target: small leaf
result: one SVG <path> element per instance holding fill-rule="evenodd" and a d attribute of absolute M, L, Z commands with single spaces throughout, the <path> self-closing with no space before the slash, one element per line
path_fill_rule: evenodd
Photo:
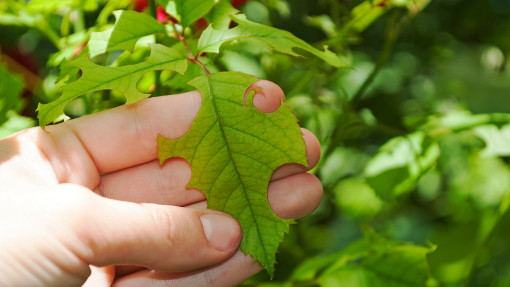
<path fill-rule="evenodd" d="M 240 73 L 227 72 L 212 74 L 194 79 L 189 83 L 200 91 L 203 97 L 201 108 L 188 133 L 179 139 L 173 140 L 158 137 L 158 155 L 161 163 L 171 157 L 182 157 L 190 163 L 193 177 L 187 187 L 200 189 L 208 198 L 208 208 L 216 209 L 230 214 L 238 220 L 243 230 L 241 250 L 252 255 L 272 276 L 274 271 L 275 254 L 284 234 L 288 232 L 291 221 L 282 219 L 273 213 L 267 198 L 267 188 L 272 172 L 278 167 L 286 163 L 294 162 L 306 165 L 306 153 L 301 131 L 289 107 L 284 102 L 275 113 L 264 113 L 257 110 L 250 101 L 244 102 L 244 94 L 248 87 L 256 81 L 255 77 Z"/>
<path fill-rule="evenodd" d="M 168 13 L 177 19 L 183 27 L 187 27 L 194 23 L 197 20 L 201 18 L 207 14 L 215 4 L 215 0 L 157 0 L 165 9 L 167 13 Z"/>
<path fill-rule="evenodd" d="M 373 254 L 365 257 L 359 265 L 352 263 L 325 272 L 320 276 L 318 281 L 324 286 L 371 286 L 416 287 L 423 287 L 431 276 L 426 257 L 431 251 L 431 249 L 419 246 L 409 245 L 397 245 L 383 250 L 372 250 Z"/>
<path fill-rule="evenodd" d="M 316 282 L 321 286 L 365 286 L 370 287 L 375 286 L 414 287 L 423 287 L 432 277 L 426 256 L 435 251 L 435 246 L 426 247 L 395 241 L 384 237 L 376 233 L 369 227 L 364 227 L 364 237 L 355 241 L 339 252 L 326 256 L 311 258 L 300 265 L 290 277 L 295 286 L 312 281 Z"/>
<path fill-rule="evenodd" d="M 350 178 L 340 182 L 335 187 L 333 191 L 335 198 L 334 202 L 339 208 L 343 212 L 355 218 L 360 218 L 364 219 L 371 218 L 379 213 L 383 207 L 384 202 L 376 196 L 373 189 L 366 183 L 360 179 Z"/>
<path fill-rule="evenodd" d="M 232 19 L 239 25 L 231 29 L 225 30 L 218 30 L 211 24 L 202 34 L 198 43 L 198 52 L 219 53 L 220 46 L 226 42 L 238 39 L 245 38 L 256 39 L 262 41 L 271 47 L 271 48 L 280 52 L 294 56 L 300 56 L 292 49 L 299 48 L 309 52 L 319 57 L 331 65 L 337 67 L 343 67 L 347 64 L 332 52 L 326 49 L 323 51 L 319 51 L 304 41 L 298 38 L 289 32 L 268 26 L 249 21 L 244 15 L 232 15 Z"/>
<path fill-rule="evenodd" d="M 223 30 L 228 29 L 230 24 L 232 20 L 231 15 L 234 15 L 240 12 L 232 6 L 229 0 L 220 0 L 213 8 L 210 13 L 205 16 L 206 20 L 210 23 L 217 29 Z"/>
<path fill-rule="evenodd" d="M 138 80 L 146 73 L 151 71 L 169 69 L 183 74 L 187 68 L 187 58 L 176 50 L 157 44 L 151 45 L 151 54 L 146 61 L 132 65 L 117 67 L 102 66 L 92 63 L 84 53 L 72 61 L 67 63 L 65 66 L 74 66 L 80 68 L 82 72 L 82 76 L 77 80 L 64 86 L 62 95 L 56 100 L 48 104 L 39 104 L 38 110 L 39 114 L 40 126 L 42 127 L 56 120 L 63 112 L 65 105 L 77 97 L 86 93 L 103 90 L 116 90 L 124 94 L 127 100 L 127 104 L 133 103 L 150 96 L 139 91 L 136 87 Z"/>
<path fill-rule="evenodd" d="M 423 132 L 416 132 L 407 136 L 394 138 L 382 146 L 379 152 L 375 156 L 367 165 L 364 172 L 368 182 L 380 197 L 387 200 L 412 190 L 421 176 L 431 167 L 435 164 L 439 156 L 440 151 L 437 142 L 428 140 Z"/>
<path fill-rule="evenodd" d="M 145 14 L 132 11 L 118 10 L 113 12 L 117 20 L 113 27 L 105 31 L 92 33 L 88 46 L 91 57 L 107 52 L 115 50 L 123 50 L 132 51 L 137 40 L 141 37 L 157 33 L 163 33 L 166 31 L 165 27 L 150 16 Z"/>
<path fill-rule="evenodd" d="M 510 141 L 510 125 L 506 125 L 500 128 L 495 125 L 484 125 L 474 128 L 474 132 L 485 141 L 486 145 L 485 150 L 481 151 L 481 155 L 489 157 L 496 156 L 510 156 L 510 145 L 508 144 Z"/>

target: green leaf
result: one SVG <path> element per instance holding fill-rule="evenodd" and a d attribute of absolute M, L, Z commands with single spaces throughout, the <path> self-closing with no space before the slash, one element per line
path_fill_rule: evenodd
<path fill-rule="evenodd" d="M 20 76 L 10 73 L 4 65 L 0 61 L 0 125 L 8 119 L 7 112 L 11 110 L 15 111 L 19 111 L 21 107 L 22 101 L 20 97 L 20 94 L 23 88 L 23 81 Z"/>
<path fill-rule="evenodd" d="M 215 0 L 157 0 L 165 9 L 167 13 L 168 13 L 177 19 L 183 27 L 187 27 L 194 23 L 197 20 L 201 18 L 207 14 L 215 4 Z"/>
<path fill-rule="evenodd" d="M 166 30 L 163 25 L 150 16 L 142 13 L 138 13 L 133 11 L 118 10 L 113 12 L 117 20 L 113 27 L 105 31 L 92 33 L 88 46 L 91 57 L 110 51 L 117 50 L 125 50 L 132 51 L 137 40 L 141 37 L 157 33 L 164 33 Z"/>
<path fill-rule="evenodd" d="M 73 7 L 74 1 L 75 0 L 32 0 L 26 5 L 26 9 L 32 11 L 52 11 L 59 7 Z"/>
<path fill-rule="evenodd" d="M 240 12 L 232 6 L 229 0 L 220 0 L 213 8 L 210 13 L 205 16 L 205 19 L 210 23 L 217 29 L 224 29 L 222 30 L 228 29 L 231 22 L 232 21 L 231 16 Z"/>
<path fill-rule="evenodd" d="M 1 139 L 14 133 L 34 126 L 36 123 L 32 118 L 21 116 L 11 110 L 7 114 L 7 121 L 0 125 L 0 139 Z"/>
<path fill-rule="evenodd" d="M 117 67 L 100 66 L 91 62 L 85 54 L 82 55 L 67 63 L 65 66 L 72 66 L 80 68 L 82 72 L 82 76 L 77 80 L 64 86 L 62 95 L 56 100 L 48 104 L 39 104 L 38 108 L 40 125 L 42 127 L 56 120 L 63 112 L 65 105 L 77 97 L 86 93 L 103 90 L 116 90 L 124 94 L 127 100 L 126 104 L 130 104 L 150 96 L 139 91 L 136 87 L 138 80 L 146 73 L 151 71 L 169 69 L 183 74 L 187 68 L 187 63 L 186 56 L 173 49 L 157 44 L 151 45 L 151 54 L 146 61 L 132 65 Z"/>
<path fill-rule="evenodd" d="M 30 11 L 41 12 L 52 12 L 59 8 L 80 8 L 86 11 L 92 11 L 96 10 L 98 5 L 96 0 L 32 0 L 26 5 L 26 9 Z"/>
<path fill-rule="evenodd" d="M 158 136 L 158 154 L 161 163 L 171 157 L 182 157 L 190 163 L 192 171 L 192 179 L 187 187 L 200 189 L 208 198 L 208 207 L 226 212 L 238 220 L 243 230 L 241 250 L 252 255 L 272 276 L 274 271 L 275 256 L 278 246 L 289 227 L 290 220 L 281 219 L 273 213 L 267 199 L 267 188 L 272 172 L 278 167 L 286 163 L 294 162 L 306 165 L 306 153 L 301 131 L 294 116 L 287 104 L 283 103 L 275 113 L 264 113 L 257 110 L 253 105 L 250 98 L 244 100 L 244 94 L 248 87 L 256 81 L 255 77 L 241 73 L 225 72 L 197 78 L 189 83 L 200 91 L 203 99 L 200 111 L 187 134 L 180 139 L 170 140 Z"/>
<path fill-rule="evenodd" d="M 256 39 L 262 41 L 271 47 L 271 48 L 280 52 L 294 56 L 300 56 L 292 49 L 298 48 L 309 52 L 322 59 L 333 66 L 338 67 L 345 67 L 347 64 L 332 52 L 326 49 L 323 51 L 319 51 L 304 41 L 298 38 L 289 32 L 268 26 L 249 21 L 244 15 L 232 15 L 232 19 L 239 25 L 231 29 L 225 30 L 218 30 L 211 24 L 202 34 L 198 43 L 198 52 L 215 53 L 219 53 L 220 46 L 226 42 L 238 39 L 245 38 Z"/>
<path fill-rule="evenodd" d="M 365 169 L 364 174 L 368 182 L 380 197 L 388 200 L 412 190 L 421 176 L 431 167 L 435 164 L 439 156 L 440 152 L 437 142 L 429 140 L 423 132 L 416 132 L 404 137 L 397 137 L 384 144 L 376 155 L 367 165 Z"/>
<path fill-rule="evenodd" d="M 342 181 L 334 188 L 333 192 L 335 196 L 335 203 L 343 212 L 355 218 L 371 218 L 380 212 L 383 207 L 384 202 L 376 196 L 373 189 L 366 183 L 359 179 L 351 178 Z"/>
<path fill-rule="evenodd" d="M 341 251 L 331 255 L 312 258 L 302 263 L 294 272 L 290 278 L 295 284 L 292 286 L 299 286 L 303 283 L 314 281 L 325 287 L 333 286 L 384 287 L 388 286 L 397 287 L 423 287 L 432 276 L 427 260 L 427 255 L 435 250 L 435 246 L 426 247 L 390 240 L 374 232 L 370 227 L 366 226 L 364 230 L 364 237 L 355 241 Z"/>
<path fill-rule="evenodd" d="M 320 276 L 318 281 L 324 286 L 349 286 L 372 287 L 384 287 L 388 286 L 397 287 L 424 287 L 430 275 L 426 255 L 430 253 L 431 249 L 419 246 L 409 245 L 396 245 L 383 250 L 370 250 L 375 253 L 368 256 L 364 257 L 360 264 L 351 263 L 325 272 Z"/>
<path fill-rule="evenodd" d="M 485 149 L 480 153 L 484 156 L 490 157 L 493 156 L 510 156 L 510 145 L 508 144 L 510 141 L 510 125 L 506 125 L 500 128 L 495 125 L 482 125 L 484 126 L 479 126 L 474 129 L 474 132 L 485 141 L 486 145 Z"/>

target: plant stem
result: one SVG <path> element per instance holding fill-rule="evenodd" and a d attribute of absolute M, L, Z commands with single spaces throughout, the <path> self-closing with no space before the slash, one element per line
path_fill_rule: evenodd
<path fill-rule="evenodd" d="M 210 75 L 210 73 L 209 71 L 202 62 L 198 60 L 198 53 L 197 55 L 193 55 L 185 38 L 183 35 L 178 35 L 177 38 L 181 41 L 182 41 L 184 45 L 187 52 L 188 57 L 187 59 L 191 62 L 200 66 L 209 78 Z"/>
<path fill-rule="evenodd" d="M 74 33 L 80 32 L 85 30 L 86 28 L 84 16 L 83 11 L 83 7 L 85 4 L 85 0 L 81 0 L 79 3 L 79 7 L 73 11 L 76 13 L 76 18 L 73 22 Z"/>
<path fill-rule="evenodd" d="M 156 72 L 155 70 L 155 80 L 154 84 L 155 86 L 154 90 L 152 94 L 156 97 L 161 95 L 162 94 L 161 87 L 161 70 L 157 70 Z M 156 20 L 157 18 L 157 6 L 155 2 L 155 0 L 149 0 L 149 5 L 150 13 Z M 155 41 L 157 44 L 157 37 Z"/>
<path fill-rule="evenodd" d="M 362 97 L 373 82 L 376 77 L 382 68 L 388 60 L 397 38 L 399 33 L 399 29 L 395 29 L 395 23 L 398 16 L 397 14 L 393 14 L 391 18 L 389 18 L 386 30 L 386 38 L 379 56 L 375 67 L 368 77 L 365 80 L 361 86 L 351 100 L 354 106 L 357 104 Z"/>

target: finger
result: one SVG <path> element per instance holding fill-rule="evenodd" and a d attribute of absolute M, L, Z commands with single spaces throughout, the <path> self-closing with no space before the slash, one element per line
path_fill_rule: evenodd
<path fill-rule="evenodd" d="M 177 138 L 185 134 L 199 110 L 201 99 L 199 92 L 195 91 L 183 94 L 146 99 L 134 104 L 122 106 L 106 111 L 76 119 L 61 124 L 46 127 L 48 134 L 37 128 L 33 128 L 31 137 L 36 138 L 37 146 L 51 164 L 60 183 L 68 182 L 84 185 L 89 188 L 95 188 L 99 181 L 99 174 L 114 171 L 156 159 L 156 138 L 158 133 L 168 138 Z"/>
<path fill-rule="evenodd" d="M 282 100 L 285 100 L 285 96 L 283 90 L 277 85 L 272 82 L 265 80 L 260 80 L 253 84 L 247 89 L 246 94 L 250 93 L 252 91 L 256 92 L 253 98 L 253 105 L 259 110 L 266 113 L 272 113 L 276 111 L 280 107 Z"/>
<path fill-rule="evenodd" d="M 126 201 L 151 203 L 184 206 L 205 199 L 205 195 L 197 189 L 187 189 L 186 186 L 189 182 L 191 178 L 191 170 L 187 161 L 181 158 L 174 158 L 167 160 L 161 167 L 157 160 L 109 174 L 103 175 L 101 181 L 96 190 L 97 193 L 105 197 Z"/>
<path fill-rule="evenodd" d="M 59 182 L 69 182 L 81 184 L 92 181 L 98 183 L 98 174 L 111 172 L 133 166 L 153 160 L 157 155 L 157 144 L 156 139 L 158 134 L 170 139 L 175 139 L 184 135 L 191 125 L 201 105 L 201 96 L 198 90 L 184 94 L 146 99 L 131 105 L 122 106 L 106 111 L 76 119 L 58 125 L 46 127 L 50 133 L 45 133 L 38 129 L 33 129 L 39 139 L 37 143 L 43 153 L 52 164 L 56 172 Z M 261 105 L 263 109 L 277 103 L 272 100 L 273 92 L 280 100 L 283 95 L 280 88 L 275 84 L 265 81 L 259 90 L 264 92 L 264 97 L 257 95 L 254 99 L 255 106 Z"/>
<path fill-rule="evenodd" d="M 174 158 L 166 161 L 160 168 L 158 161 L 153 161 L 102 176 L 96 192 L 104 196 L 115 199 L 136 202 L 144 202 L 182 206 L 191 204 L 205 199 L 205 196 L 199 191 L 195 189 L 186 189 L 186 186 L 189 182 L 191 178 L 191 170 L 189 165 L 184 159 L 178 158 Z M 306 144 L 308 167 L 298 164 L 288 164 L 276 169 L 272 176 L 271 180 L 275 180 L 295 174 L 304 172 L 316 166 L 319 160 L 320 154 L 320 145 L 317 139 L 312 133 L 303 128 L 303 138 Z"/>
<path fill-rule="evenodd" d="M 113 285 L 115 287 L 153 286 L 170 286 L 174 287 L 189 286 L 199 286 L 216 287 L 235 286 L 241 283 L 245 280 L 261 270 L 261 266 L 250 257 L 239 250 L 235 255 L 225 262 L 219 265 L 208 268 L 198 271 L 179 273 L 172 273 L 148 270 L 140 271 L 116 280 Z"/>
<path fill-rule="evenodd" d="M 112 200 L 100 197 L 81 187 L 75 186 L 63 185 L 70 197 L 71 202 L 67 207 L 79 215 L 67 218 L 69 228 L 75 233 L 75 238 L 69 242 L 78 257 L 87 263 L 99 267 L 117 264 L 128 264 L 142 266 L 154 269 L 178 272 L 197 269 L 219 263 L 231 257 L 240 243 L 241 231 L 238 223 L 231 216 L 215 211 L 149 204 L 138 204 Z"/>
<path fill-rule="evenodd" d="M 172 273 L 156 271 L 144 270 L 139 271 L 136 267 L 129 270 L 130 272 L 137 271 L 120 279 L 115 282 L 114 286 L 119 287 L 142 286 L 151 286 L 157 282 L 158 286 L 171 286 L 175 287 L 182 286 L 235 286 L 260 271 L 263 268 L 250 256 L 238 251 L 235 255 L 224 263 L 197 271 L 186 272 L 182 273 Z M 322 195 L 322 186 L 320 182 L 314 175 L 301 173 L 272 182 L 269 186 L 268 197 L 271 206 L 277 215 L 286 219 L 302 217 L 312 212 L 319 205 Z M 206 202 L 202 201 L 191 206 L 205 208 Z"/>
<path fill-rule="evenodd" d="M 116 274 L 120 276 L 135 273 L 137 275 L 131 275 L 117 282 L 121 286 L 135 286 L 137 285 L 122 285 L 141 283 L 158 278 L 162 280 L 169 280 L 168 285 L 174 286 L 227 286 L 234 285 L 241 282 L 262 269 L 258 263 L 254 263 L 253 259 L 249 256 L 245 256 L 242 252 L 238 252 L 235 256 L 224 263 L 209 270 L 197 273 L 175 274 L 159 273 L 155 278 L 153 272 L 147 272 L 143 271 L 139 272 L 142 268 L 135 266 L 125 266 L 118 268 Z M 314 175 L 310 174 L 300 173 L 270 183 L 268 190 L 268 199 L 271 206 L 275 213 L 279 216 L 286 219 L 297 219 L 305 216 L 311 213 L 319 204 L 321 200 L 323 191 L 321 182 Z M 206 283 L 210 279 L 214 281 L 219 280 L 218 285 L 185 285 L 190 283 L 185 275 L 190 275 L 198 282 Z M 207 208 L 207 201 L 202 201 L 189 206 L 193 208 Z M 231 267 L 232 261 L 240 261 Z M 220 278 L 216 278 L 217 274 L 222 274 Z M 234 275 L 241 275 L 241 277 L 231 277 Z M 129 283 L 130 279 L 137 279 Z M 138 286 L 146 286 L 144 284 Z"/>
<path fill-rule="evenodd" d="M 314 175 L 306 173 L 300 173 L 271 182 L 268 188 L 268 201 L 275 214 L 284 219 L 296 219 L 301 218 L 309 214 L 316 209 L 322 199 L 323 189 L 320 180 Z M 192 208 L 207 208 L 207 201 L 202 201 L 188 206 Z"/>
<path fill-rule="evenodd" d="M 272 175 L 271 180 L 275 180 L 280 179 L 287 176 L 299 173 L 308 171 L 314 168 L 318 163 L 320 159 L 320 155 L 321 151 L 319 142 L 315 135 L 311 132 L 303 128 L 302 127 L 303 137 L 306 147 L 306 155 L 307 159 L 308 167 L 295 163 L 289 163 L 281 166 L 274 171 Z"/>
<path fill-rule="evenodd" d="M 296 219 L 301 218 L 309 214 L 315 210 L 319 204 L 322 198 L 323 190 L 321 182 L 315 175 L 307 173 L 300 173 L 274 181 L 269 184 L 268 191 L 268 201 L 275 214 L 284 219 Z"/>

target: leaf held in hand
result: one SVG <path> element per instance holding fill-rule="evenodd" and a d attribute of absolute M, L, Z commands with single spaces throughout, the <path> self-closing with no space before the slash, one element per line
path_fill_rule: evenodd
<path fill-rule="evenodd" d="M 189 82 L 202 93 L 202 106 L 188 133 L 179 139 L 171 140 L 158 136 L 158 154 L 161 165 L 167 158 L 182 157 L 190 163 L 193 177 L 187 187 L 200 189 L 208 198 L 208 208 L 216 209 L 230 214 L 238 220 L 243 230 L 242 251 L 250 254 L 272 275 L 274 271 L 275 255 L 279 244 L 288 230 L 290 221 L 279 218 L 271 209 L 267 196 L 268 183 L 273 172 L 276 168 L 286 163 L 294 162 L 307 165 L 305 145 L 297 121 L 287 104 L 283 103 L 275 113 L 263 113 L 256 109 L 250 99 L 244 100 L 244 94 L 248 87 L 256 81 L 255 77 L 240 73 L 229 72 L 212 74 L 208 77 L 204 75 Z"/>
<path fill-rule="evenodd" d="M 322 51 L 316 49 L 304 41 L 298 38 L 289 32 L 268 26 L 249 21 L 245 16 L 240 14 L 230 16 L 239 25 L 229 30 L 216 30 L 211 24 L 202 34 L 198 43 L 198 52 L 219 53 L 219 48 L 223 43 L 237 39 L 244 38 L 256 39 L 262 41 L 268 45 L 273 49 L 280 52 L 294 56 L 300 56 L 294 50 L 294 48 L 299 48 L 311 53 L 335 67 L 343 67 L 347 66 L 345 62 L 332 52 L 326 49 Z"/>
<path fill-rule="evenodd" d="M 146 61 L 132 65 L 117 67 L 100 66 L 93 63 L 89 60 L 88 56 L 84 54 L 65 64 L 75 66 L 81 69 L 83 75 L 77 80 L 64 86 L 62 95 L 56 100 L 48 104 L 39 104 L 38 109 L 38 116 L 41 128 L 57 119 L 63 112 L 65 105 L 77 97 L 86 93 L 103 90 L 116 90 L 121 92 L 125 95 L 128 105 L 150 96 L 139 91 L 136 87 L 138 81 L 145 73 L 156 70 L 162 70 L 166 69 L 175 71 L 183 74 L 187 68 L 187 63 L 186 56 L 175 50 L 159 44 L 151 45 L 151 54 Z"/>

